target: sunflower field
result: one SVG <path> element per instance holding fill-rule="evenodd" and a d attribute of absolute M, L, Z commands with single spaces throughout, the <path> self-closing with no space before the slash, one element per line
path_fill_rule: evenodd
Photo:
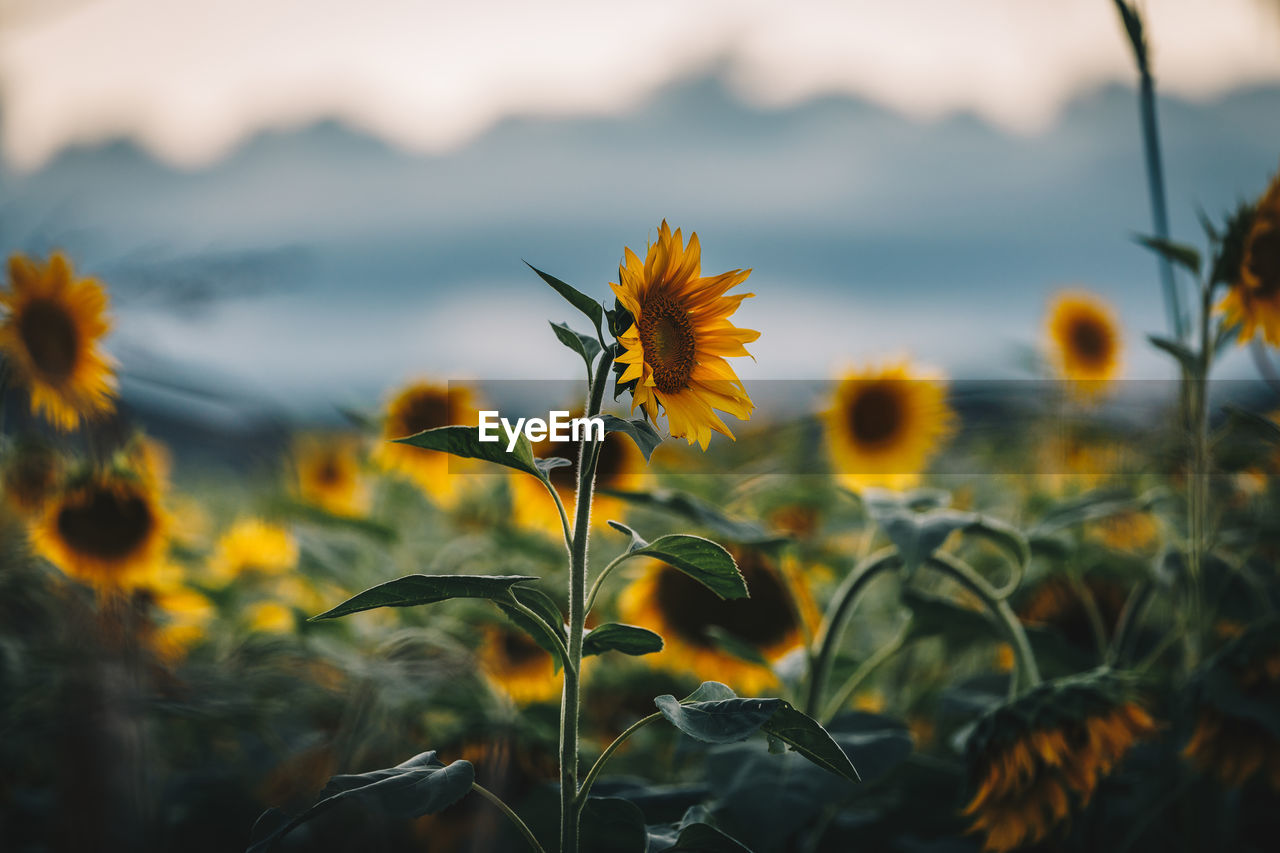
<path fill-rule="evenodd" d="M 768 329 L 736 325 L 740 304 L 772 283 L 748 269 L 704 271 L 698 234 L 662 223 L 589 286 L 531 266 L 528 284 L 563 296 L 564 315 L 548 318 L 570 382 L 463 382 L 427 369 L 368 409 L 344 409 L 341 426 L 299 426 L 274 444 L 269 463 L 249 470 L 197 460 L 157 439 L 119 398 L 110 283 L 84 274 L 70 255 L 13 249 L 0 290 L 0 843 L 3 851 L 524 851 L 579 853 L 895 851 L 1273 851 L 1280 821 L 1280 381 L 1215 380 L 1217 360 L 1244 346 L 1265 366 L 1280 343 L 1280 173 L 1235 210 L 1203 217 L 1202 239 L 1175 243 L 1160 222 L 1144 237 L 1162 278 L 1194 281 L 1191 305 L 1163 286 L 1171 330 L 1142 330 L 1179 379 L 1126 382 L 1123 321 L 1105 293 L 1064 288 L 1045 307 L 1039 350 L 1021 381 L 953 382 L 937 370 L 891 354 L 814 382 L 742 381 L 738 366 Z M 482 412 L 598 419 L 603 433 L 559 442 L 547 425 L 486 440 Z M 1145 49 L 1137 10 L 1119 3 L 1142 70 Z"/>

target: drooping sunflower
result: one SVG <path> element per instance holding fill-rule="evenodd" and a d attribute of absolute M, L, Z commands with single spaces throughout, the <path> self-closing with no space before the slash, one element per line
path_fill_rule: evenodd
<path fill-rule="evenodd" d="M 461 478 L 451 472 L 451 465 L 462 464 L 445 453 L 397 443 L 395 439 L 407 437 L 427 429 L 451 425 L 474 425 L 478 419 L 471 389 L 455 384 L 451 386 L 428 382 L 415 382 L 398 392 L 388 404 L 384 420 L 383 440 L 377 444 L 372 458 L 382 469 L 404 476 L 420 488 L 437 503 L 450 506 L 458 496 Z"/>
<path fill-rule="evenodd" d="M 726 650 L 726 641 L 741 645 L 772 663 L 803 644 L 802 619 L 812 622 L 814 606 L 810 601 L 796 600 L 791 589 L 803 590 L 803 585 L 789 586 L 781 570 L 770 557 L 755 549 L 731 548 L 751 595 L 748 599 L 724 600 L 682 572 L 663 563 L 653 561 L 623 591 L 617 604 L 623 621 L 655 630 L 664 638 L 664 651 L 642 658 L 651 665 L 677 672 L 690 672 L 702 678 L 723 681 L 744 695 L 758 694 L 778 684 L 772 669 Z"/>
<path fill-rule="evenodd" d="M 304 436 L 296 442 L 294 455 L 299 494 L 303 500 L 336 515 L 356 516 L 366 512 L 368 505 L 368 490 L 361 474 L 359 439 L 348 436 Z"/>
<path fill-rule="evenodd" d="M 507 625 L 487 625 L 479 655 L 480 664 L 489 680 L 497 689 L 509 695 L 514 702 L 521 705 L 552 700 L 561 694 L 561 682 L 555 671 L 551 655 L 522 632 Z"/>
<path fill-rule="evenodd" d="M 42 510 L 47 499 L 55 493 L 63 472 L 62 460 L 56 451 L 45 443 L 33 440 L 17 442 L 5 462 L 3 473 L 3 501 L 19 518 L 32 518 Z"/>
<path fill-rule="evenodd" d="M 131 589 L 146 581 L 165 554 L 167 543 L 168 519 L 154 488 L 146 479 L 118 470 L 93 473 L 76 478 L 46 502 L 42 515 L 32 523 L 31 534 L 36 550 L 65 573 L 79 579 L 101 591 L 114 592 Z"/>
<path fill-rule="evenodd" d="M 1217 305 L 1227 323 L 1240 325 L 1237 341 L 1242 344 L 1249 342 L 1260 330 L 1265 341 L 1272 346 L 1280 346 L 1280 174 L 1278 172 L 1254 209 L 1252 221 L 1244 241 L 1237 280 L 1232 284 L 1225 298 Z"/>
<path fill-rule="evenodd" d="M 630 313 L 633 324 L 617 338 L 624 350 L 616 361 L 625 368 L 618 378 L 620 386 L 633 381 L 632 410 L 639 404 L 654 422 L 662 409 L 666 412 L 670 434 L 707 448 L 712 430 L 734 438 L 715 410 L 728 413 L 741 420 L 748 419 L 754 407 L 743 384 L 725 358 L 750 356 L 744 345 L 758 339 L 759 332 L 734 326 L 729 319 L 749 293 L 729 296 L 725 292 L 746 280 L 752 270 L 734 270 L 713 276 L 701 277 L 701 247 L 695 232 L 685 247 L 680 229 L 672 233 L 665 219 L 659 227 L 658 241 L 649 246 L 644 262 L 627 247 L 619 272 L 619 282 L 610 284 L 620 307 Z"/>
<path fill-rule="evenodd" d="M 1074 392 L 1087 398 L 1100 393 L 1109 381 L 1117 377 L 1122 367 L 1122 330 L 1111 307 L 1096 295 L 1083 291 L 1069 291 L 1058 294 L 1051 303 L 1047 323 L 1050 358 L 1059 375 L 1067 380 Z"/>
<path fill-rule="evenodd" d="M 245 573 L 252 572 L 263 575 L 277 575 L 294 567 L 298 558 L 297 544 L 291 533 L 284 528 L 255 518 L 244 518 L 236 521 L 218 540 L 208 566 L 208 580 L 216 585 L 224 585 Z"/>
<path fill-rule="evenodd" d="M 947 403 L 945 386 L 935 378 L 913 372 L 906 363 L 879 369 L 856 370 L 845 374 L 836 386 L 831 407 L 823 413 L 829 450 L 838 481 L 853 489 L 876 486 L 905 490 L 917 483 L 929 460 L 954 429 L 955 415 Z"/>
<path fill-rule="evenodd" d="M 31 409 L 59 429 L 69 432 L 81 422 L 112 411 L 116 383 L 110 359 L 98 349 L 98 341 L 111 327 L 106 317 L 107 297 L 101 285 L 93 279 L 76 279 L 69 261 L 60 253 L 54 253 L 44 266 L 20 254 L 9 258 L 10 289 L 0 290 L 0 348 L 19 384 L 28 388 Z"/>
<path fill-rule="evenodd" d="M 1275 707 L 1280 703 L 1280 619 L 1271 616 L 1240 632 L 1210 659 L 1196 676 L 1191 692 L 1196 716 L 1195 728 L 1183 751 L 1183 756 L 1204 773 L 1216 776 L 1225 787 L 1241 787 L 1256 776 L 1266 781 L 1274 791 L 1280 792 L 1280 733 L 1273 724 Z"/>
<path fill-rule="evenodd" d="M 1097 642 L 1091 609 L 1095 610 L 1102 631 L 1109 637 L 1113 634 L 1127 599 L 1128 592 L 1122 584 L 1110 578 L 1097 574 L 1086 574 L 1080 582 L 1091 602 L 1086 602 L 1077 586 L 1066 577 L 1055 573 L 1027 587 L 1025 593 L 1020 592 L 1016 612 L 1021 622 L 1050 629 L 1057 633 L 1069 647 L 1082 653 L 1092 654 L 1096 652 Z"/>
<path fill-rule="evenodd" d="M 978 723 L 966 746 L 972 788 L 976 791 L 962 813 L 974 819 L 969 832 L 985 834 L 983 850 L 1002 852 L 1039 842 L 1064 823 L 1074 809 L 1088 804 L 1102 779 L 1112 772 L 1135 742 L 1151 734 L 1158 727 L 1141 705 L 1130 695 L 1129 685 L 1103 673 L 1092 673 L 1041 685 L 1019 698 L 988 713 Z"/>

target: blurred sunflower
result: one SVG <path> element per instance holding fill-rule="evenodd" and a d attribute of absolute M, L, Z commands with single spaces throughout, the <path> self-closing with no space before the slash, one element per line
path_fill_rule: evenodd
<path fill-rule="evenodd" d="M 208 627 L 216 616 L 216 608 L 206 596 L 186 584 L 183 569 L 175 564 L 161 564 L 149 579 L 145 589 L 160 618 L 151 630 L 150 643 L 155 652 L 167 663 L 174 664 L 185 658 L 190 650 L 205 637 Z"/>
<path fill-rule="evenodd" d="M 1077 393 L 1087 397 L 1099 393 L 1106 383 L 1117 376 L 1121 368 L 1122 330 L 1110 306 L 1097 296 L 1083 291 L 1072 291 L 1058 294 L 1051 304 L 1047 324 L 1051 358 L 1059 374 L 1066 379 Z"/>
<path fill-rule="evenodd" d="M 1244 241 L 1237 280 L 1231 284 L 1228 293 L 1217 307 L 1229 325 L 1239 324 L 1240 329 L 1236 339 L 1242 344 L 1249 342 L 1260 330 L 1265 341 L 1272 346 L 1280 346 L 1280 173 L 1278 173 L 1255 207 L 1250 226 Z"/>
<path fill-rule="evenodd" d="M 823 413 L 829 450 L 838 481 L 853 489 L 875 486 L 904 489 L 917 483 L 930 458 L 953 431 L 955 416 L 946 401 L 946 390 L 938 380 L 913 373 L 907 364 L 853 371 L 845 374 L 836 386 L 831 407 Z"/>
<path fill-rule="evenodd" d="M 1280 620 L 1273 616 L 1240 632 L 1206 663 L 1191 686 L 1196 715 L 1194 731 L 1182 754 L 1202 772 L 1216 777 L 1227 787 L 1240 787 L 1255 776 L 1264 779 L 1274 791 L 1280 792 L 1280 727 L 1276 723 L 1276 708 L 1280 706 Z"/>
<path fill-rule="evenodd" d="M 292 535 L 285 528 L 254 518 L 245 518 L 237 521 L 219 537 L 208 565 L 210 581 L 217 585 L 224 585 L 248 572 L 255 572 L 264 575 L 276 575 L 293 568 L 298 560 L 297 544 Z"/>
<path fill-rule="evenodd" d="M 428 382 L 418 382 L 405 387 L 394 396 L 388 405 L 384 420 L 383 439 L 375 448 L 372 458 L 382 469 L 406 477 L 439 504 L 451 505 L 457 497 L 459 486 L 458 477 L 451 475 L 449 466 L 462 464 L 444 453 L 397 443 L 395 439 L 407 437 L 428 429 L 451 425 L 475 425 L 476 409 L 471 390 L 456 385 L 452 387 Z"/>
<path fill-rule="evenodd" d="M 1160 529 L 1156 517 L 1148 511 L 1132 510 L 1101 518 L 1089 531 L 1108 547 L 1120 551 L 1146 553 L 1154 550 L 1159 541 Z"/>
<path fill-rule="evenodd" d="M 10 290 L 0 290 L 0 307 L 5 315 L 0 324 L 0 353 L 5 354 L 17 381 L 28 389 L 32 411 L 39 414 L 61 431 L 73 430 L 82 421 L 112 411 L 115 379 L 109 358 L 99 351 L 97 342 L 111 327 L 106 317 L 107 295 L 99 283 L 92 279 L 75 279 L 70 262 L 60 253 L 54 253 L 43 267 L 22 255 L 11 256 L 9 264 Z"/>
<path fill-rule="evenodd" d="M 252 604 L 245 610 L 245 621 L 251 631 L 261 633 L 283 634 L 292 632 L 296 626 L 296 619 L 293 609 L 279 602 L 273 601 L 260 601 Z"/>
<path fill-rule="evenodd" d="M 25 440 L 17 443 L 8 455 L 3 471 L 3 499 L 14 514 L 22 518 L 31 518 L 40 512 L 48 498 L 55 493 L 63 474 L 63 460 L 54 449 L 41 441 Z"/>
<path fill-rule="evenodd" d="M 962 812 L 974 819 L 969 832 L 985 834 L 985 851 L 1007 851 L 1040 841 L 1066 820 L 1074 807 L 1088 804 L 1102 778 L 1109 775 L 1136 741 L 1153 733 L 1157 726 L 1144 709 L 1128 695 L 1127 686 L 1111 675 L 1091 674 L 1045 683 L 1012 702 L 990 712 L 979 721 L 966 747 L 974 796 Z"/>
<path fill-rule="evenodd" d="M 77 477 L 47 501 L 41 516 L 32 522 L 31 536 L 36 550 L 65 573 L 103 591 L 116 591 L 130 589 L 145 581 L 166 553 L 168 520 L 153 484 L 130 473 L 113 470 Z"/>
<path fill-rule="evenodd" d="M 483 643 L 479 651 L 479 661 L 486 675 L 495 688 L 508 695 L 515 702 L 522 705 L 553 700 L 561 694 L 561 681 L 555 671 L 551 655 L 521 631 L 505 625 L 486 626 Z"/>
<path fill-rule="evenodd" d="M 1016 609 L 1019 619 L 1025 623 L 1054 629 L 1071 647 L 1082 650 L 1094 650 L 1096 643 L 1089 606 L 1082 598 L 1079 590 L 1066 576 L 1052 575 L 1029 587 L 1026 592 L 1019 595 L 1020 601 Z M 1119 582 L 1094 574 L 1087 574 L 1081 583 L 1096 609 L 1103 630 L 1109 634 L 1114 630 L 1127 599 L 1127 590 Z"/>
<path fill-rule="evenodd" d="M 360 464 L 360 443 L 357 438 L 348 436 L 304 436 L 296 442 L 294 454 L 299 493 L 303 500 L 335 515 L 356 516 L 364 513 L 368 506 L 368 491 L 361 475 Z"/>
<path fill-rule="evenodd" d="M 656 630 L 666 642 L 662 652 L 644 657 L 644 662 L 676 672 L 690 672 L 727 683 L 744 695 L 756 695 L 778 683 L 771 668 L 726 650 L 726 643 L 738 644 L 771 663 L 803 644 L 802 620 L 816 621 L 815 604 L 807 599 L 797 601 L 790 590 L 798 589 L 803 596 L 804 585 L 789 586 L 783 573 L 772 559 L 756 549 L 731 548 L 751 595 L 749 599 L 725 600 L 680 571 L 656 560 L 648 564 L 641 575 L 623 590 L 618 605 L 622 621 Z"/>
<path fill-rule="evenodd" d="M 623 261 L 619 268 L 619 283 L 610 285 L 620 306 L 630 313 L 633 325 L 617 338 L 624 351 L 616 361 L 625 368 L 616 381 L 621 386 L 632 382 L 632 409 L 641 404 L 647 416 L 656 422 L 660 409 L 666 411 L 670 434 L 707 448 L 712 430 L 733 438 L 732 433 L 714 410 L 724 411 L 746 421 L 754 407 L 741 381 L 725 358 L 749 356 L 744 344 L 757 340 L 760 332 L 736 327 L 728 320 L 744 299 L 755 294 L 726 295 L 726 291 L 746 280 L 751 270 L 734 270 L 714 276 L 701 277 L 700 246 L 696 233 L 691 234 L 686 248 L 679 228 L 673 234 L 665 220 L 660 225 L 657 243 L 650 244 L 644 261 L 626 247 Z"/>

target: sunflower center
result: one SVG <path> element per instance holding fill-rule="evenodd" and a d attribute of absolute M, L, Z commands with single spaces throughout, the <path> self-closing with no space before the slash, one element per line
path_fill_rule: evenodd
<path fill-rule="evenodd" d="M 659 391 L 671 394 L 687 389 L 695 362 L 696 339 L 688 312 L 667 296 L 660 294 L 651 297 L 643 304 L 637 324 L 645 360 L 652 368 L 655 385 Z"/>
<path fill-rule="evenodd" d="M 797 627 L 788 593 L 776 570 L 757 554 L 739 554 L 739 566 L 750 591 L 751 598 L 728 601 L 721 599 L 705 587 L 674 568 L 664 566 L 658 578 L 655 597 L 658 608 L 671 630 L 687 643 L 714 648 L 715 642 L 708 634 L 708 629 L 717 628 L 759 649 L 766 649 L 783 641 Z"/>
<path fill-rule="evenodd" d="M 100 487 L 92 490 L 78 503 L 65 506 L 58 514 L 56 525 L 59 536 L 67 546 L 80 553 L 105 560 L 118 560 L 129 556 L 145 541 L 153 529 L 155 522 L 150 506 L 143 498 L 135 494 Z"/>
<path fill-rule="evenodd" d="M 1087 364 L 1094 365 L 1104 364 L 1110 356 L 1111 346 L 1111 338 L 1107 329 L 1101 324 L 1090 318 L 1078 318 L 1071 324 L 1069 337 L 1072 351 L 1076 358 Z"/>
<path fill-rule="evenodd" d="M 317 472 L 317 480 L 322 484 L 328 486 L 333 486 L 339 484 L 342 480 L 342 473 L 337 460 L 333 455 L 327 455 L 324 459 Z"/>
<path fill-rule="evenodd" d="M 1250 246 L 1248 267 L 1250 272 L 1259 282 L 1258 290 L 1266 297 L 1280 291 L 1280 227 L 1265 230 L 1256 235 Z"/>
<path fill-rule="evenodd" d="M 510 632 L 502 632 L 501 643 L 503 655 L 512 667 L 517 667 L 529 663 L 548 654 L 531 640 L 521 634 Z"/>
<path fill-rule="evenodd" d="M 867 445 L 878 445 L 891 440 L 900 430 L 905 414 L 901 397 L 890 384 L 874 383 L 862 389 L 850 407 L 848 414 L 848 423 L 852 433 L 859 443 Z"/>
<path fill-rule="evenodd" d="M 405 436 L 413 435 L 426 430 L 449 425 L 449 402 L 445 396 L 422 394 L 411 400 L 401 415 L 399 426 Z"/>
<path fill-rule="evenodd" d="M 38 371 L 53 379 L 65 379 L 70 376 L 76 364 L 80 338 L 76 325 L 62 306 L 50 300 L 34 300 L 22 311 L 18 321 L 18 332 Z"/>

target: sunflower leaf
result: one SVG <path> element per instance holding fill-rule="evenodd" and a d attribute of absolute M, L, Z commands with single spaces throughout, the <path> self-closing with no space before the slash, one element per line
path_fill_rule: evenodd
<path fill-rule="evenodd" d="M 904 571 L 909 574 L 937 550 L 953 532 L 974 524 L 976 518 L 975 514 L 948 509 L 940 509 L 918 513 L 900 506 L 881 506 L 868 504 L 868 510 L 898 550 L 902 560 Z"/>
<path fill-rule="evenodd" d="M 834 774 L 855 782 L 861 781 L 859 774 L 841 747 L 819 723 L 780 699 L 781 705 L 762 727 L 767 734 L 784 742 L 794 751 L 802 755 L 810 761 Z"/>
<path fill-rule="evenodd" d="M 584 657 L 601 654 L 607 651 L 617 651 L 630 656 L 640 656 L 661 651 L 664 645 L 662 637 L 653 631 L 637 626 L 615 623 L 606 623 L 594 628 L 584 637 L 582 652 Z"/>
<path fill-rule="evenodd" d="M 666 511 L 706 528 L 721 538 L 739 544 L 750 544 L 764 549 L 779 546 L 789 541 L 789 537 L 772 534 L 757 524 L 728 517 L 712 504 L 688 493 L 667 489 L 634 492 L 605 489 L 599 489 L 601 493 L 616 497 L 638 506 Z"/>
<path fill-rule="evenodd" d="M 631 437 L 648 463 L 654 450 L 663 441 L 662 436 L 646 421 L 642 419 L 625 419 L 609 414 L 603 414 L 605 432 L 621 432 Z"/>
<path fill-rule="evenodd" d="M 548 637 L 548 632 L 563 639 L 568 637 L 563 615 L 558 605 L 545 593 L 535 587 L 516 585 L 509 588 L 510 593 L 519 603 L 533 612 L 541 624 L 535 623 L 525 611 L 500 600 L 493 601 L 510 620 L 528 634 L 537 644 L 551 655 L 557 674 L 563 667 L 562 652 L 560 647 Z"/>
<path fill-rule="evenodd" d="M 682 703 L 714 701 L 737 698 L 736 693 L 724 683 L 709 681 L 701 684 L 693 693 L 681 700 Z"/>
<path fill-rule="evenodd" d="M 438 451 L 465 458 L 473 458 L 491 462 L 531 474 L 545 481 L 547 477 L 534 458 L 531 445 L 523 433 L 519 435 L 513 450 L 507 451 L 509 440 L 505 435 L 499 435 L 496 441 L 480 441 L 480 427 L 464 426 L 446 426 L 423 431 L 394 441 L 425 449 Z"/>
<path fill-rule="evenodd" d="M 458 800 L 470 791 L 474 782 L 474 767 L 469 761 L 460 760 L 444 766 L 437 758 L 435 751 L 427 751 L 395 767 L 359 774 L 333 776 L 322 792 L 320 801 L 292 819 L 276 808 L 266 811 L 255 824 L 247 853 L 268 853 L 291 830 L 327 811 L 345 803 L 362 812 L 378 812 L 394 818 L 406 820 L 441 811 Z"/>
<path fill-rule="evenodd" d="M 722 744 L 742 741 L 756 733 L 782 705 L 781 699 L 734 698 L 711 701 L 680 702 L 671 694 L 655 697 L 655 704 L 664 717 L 683 733 L 701 742 Z"/>
<path fill-rule="evenodd" d="M 1173 356 L 1185 371 L 1191 372 L 1195 369 L 1196 357 L 1189 347 L 1178 341 L 1158 335 L 1148 334 L 1148 341 L 1157 348 Z"/>
<path fill-rule="evenodd" d="M 689 808 L 678 823 L 674 823 L 648 827 L 649 841 L 649 850 L 655 853 L 752 853 L 751 849 L 717 828 L 709 811 L 705 806 L 698 805 Z"/>
<path fill-rule="evenodd" d="M 579 354 L 584 360 L 589 373 L 596 357 L 601 352 L 601 346 L 597 339 L 582 334 L 574 330 L 565 323 L 554 323 L 550 324 L 556 336 L 565 346 Z"/>
<path fill-rule="evenodd" d="M 633 538 L 628 553 L 635 556 L 650 556 L 670 565 L 702 584 L 722 599 L 749 598 L 749 591 L 732 555 L 720 545 L 705 538 L 686 534 L 668 534 L 648 543 L 627 525 L 611 520 L 609 525 Z"/>
<path fill-rule="evenodd" d="M 1181 266 L 1198 278 L 1201 270 L 1202 262 L 1200 252 L 1193 247 L 1159 237 L 1142 235 L 1133 238 L 1140 244 L 1155 252 L 1170 262 Z"/>
<path fill-rule="evenodd" d="M 599 337 L 603 338 L 601 329 L 604 313 L 603 307 L 599 302 L 559 279 L 534 267 L 526 262 L 527 266 L 532 270 L 567 301 L 590 319 L 593 323 Z"/>
<path fill-rule="evenodd" d="M 402 577 L 367 589 L 328 611 L 313 617 L 312 621 L 337 618 L 359 612 L 384 607 L 406 607 L 430 604 L 456 598 L 475 598 L 510 604 L 518 599 L 512 589 L 516 585 L 537 580 L 534 576 L 460 575 L 419 575 Z"/>

